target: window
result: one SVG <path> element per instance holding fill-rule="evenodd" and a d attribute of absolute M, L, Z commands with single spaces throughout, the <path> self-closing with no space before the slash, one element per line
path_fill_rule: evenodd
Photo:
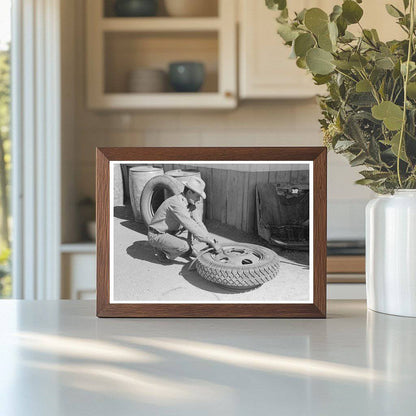
<path fill-rule="evenodd" d="M 0 0 L 0 298 L 6 298 L 11 297 L 12 291 L 10 259 L 10 227 L 11 223 L 10 212 L 10 177 L 11 161 L 10 114 L 10 54 L 11 32 L 11 0 Z"/>

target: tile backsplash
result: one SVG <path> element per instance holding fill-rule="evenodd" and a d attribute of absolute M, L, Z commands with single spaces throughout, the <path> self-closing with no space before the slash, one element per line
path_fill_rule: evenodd
<path fill-rule="evenodd" d="M 75 127 L 76 145 L 76 187 L 79 199 L 86 196 L 95 196 L 95 146 L 102 146 L 312 146 L 321 145 L 322 138 L 318 123 L 319 109 L 314 100 L 290 100 L 286 101 L 251 102 L 243 103 L 238 109 L 231 111 L 163 111 L 116 113 L 98 113 L 85 110 L 78 116 Z M 362 238 L 364 234 L 364 206 L 372 194 L 367 188 L 355 185 L 354 181 L 358 178 L 357 169 L 352 169 L 342 157 L 330 152 L 328 162 L 328 237 L 337 239 L 344 238 Z"/>

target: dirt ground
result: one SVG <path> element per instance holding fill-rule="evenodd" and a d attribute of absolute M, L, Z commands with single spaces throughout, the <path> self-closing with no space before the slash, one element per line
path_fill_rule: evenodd
<path fill-rule="evenodd" d="M 277 277 L 257 288 L 247 291 L 232 291 L 214 284 L 200 277 L 196 270 L 189 270 L 189 261 L 179 258 L 170 265 L 160 264 L 147 240 L 145 225 L 135 222 L 130 207 L 119 206 L 114 208 L 114 302 L 121 302 L 197 302 L 213 303 L 218 302 L 230 303 L 251 302 L 269 302 L 273 303 L 292 302 L 304 302 L 309 300 L 310 285 L 309 272 L 309 254 L 305 252 L 284 250 L 271 246 L 257 236 L 248 234 L 226 225 L 216 222 L 206 222 L 207 229 L 222 243 L 229 242 L 242 242 L 261 245 L 271 248 L 279 255 L 281 263 L 279 273 Z"/>

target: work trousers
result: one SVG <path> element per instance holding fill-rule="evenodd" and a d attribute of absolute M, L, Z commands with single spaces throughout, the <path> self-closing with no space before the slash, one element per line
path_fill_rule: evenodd
<path fill-rule="evenodd" d="M 168 258 L 172 260 L 187 253 L 191 248 L 193 239 L 192 234 L 187 231 L 179 235 L 174 235 L 167 233 L 158 233 L 149 228 L 148 239 L 151 246 L 155 248 L 164 252 Z"/>

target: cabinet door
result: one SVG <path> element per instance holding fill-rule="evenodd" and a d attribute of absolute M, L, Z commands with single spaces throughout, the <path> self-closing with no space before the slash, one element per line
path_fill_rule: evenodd
<path fill-rule="evenodd" d="M 266 8 L 265 0 L 240 0 L 240 50 L 239 85 L 241 98 L 304 98 L 316 95 L 319 90 L 314 84 L 310 75 L 296 66 L 295 60 L 289 58 L 290 48 L 284 45 L 280 37 L 276 32 L 277 26 L 275 18 L 279 13 Z M 290 12 L 299 11 L 306 7 L 322 7 L 321 2 L 308 0 L 293 0 L 289 2 Z"/>
<path fill-rule="evenodd" d="M 96 257 L 95 253 L 64 253 L 62 257 L 62 299 L 83 300 L 95 299 L 96 285 Z"/>
<path fill-rule="evenodd" d="M 293 59 L 289 59 L 290 50 L 276 33 L 277 26 L 275 18 L 279 12 L 268 10 L 263 0 L 239 0 L 240 14 L 240 52 L 239 85 L 241 98 L 300 98 L 311 97 L 324 90 L 315 86 L 309 74 L 305 71 L 298 68 Z M 381 40 L 402 39 L 404 34 L 391 16 L 386 11 L 384 3 L 376 1 L 368 1 L 361 4 L 365 13 L 361 22 L 365 28 L 377 28 Z M 331 11 L 334 4 L 341 4 L 341 1 L 333 0 L 292 0 L 288 2 L 291 15 L 295 11 L 300 11 L 304 8 L 319 7 L 327 12 Z M 349 30 L 357 34 L 361 31 L 358 25 L 349 26 Z M 389 2 L 402 9 L 402 0 L 393 0 Z"/>

